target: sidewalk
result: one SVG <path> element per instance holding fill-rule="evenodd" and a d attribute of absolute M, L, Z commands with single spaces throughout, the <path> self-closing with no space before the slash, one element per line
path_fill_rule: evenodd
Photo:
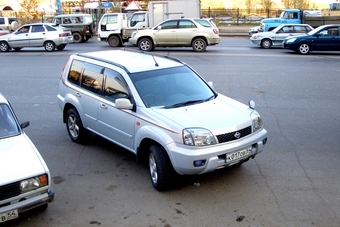
<path fill-rule="evenodd" d="M 252 27 L 257 26 L 255 25 L 253 26 L 219 26 L 220 36 L 249 36 L 249 29 Z"/>

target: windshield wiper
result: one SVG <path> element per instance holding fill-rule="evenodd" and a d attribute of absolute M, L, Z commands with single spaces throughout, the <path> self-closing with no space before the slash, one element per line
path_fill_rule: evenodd
<path fill-rule="evenodd" d="M 214 95 L 210 96 L 209 98 L 205 99 L 195 100 L 191 100 L 175 104 L 167 108 L 175 108 L 189 105 L 193 104 L 202 103 L 210 100 L 216 96 Z"/>

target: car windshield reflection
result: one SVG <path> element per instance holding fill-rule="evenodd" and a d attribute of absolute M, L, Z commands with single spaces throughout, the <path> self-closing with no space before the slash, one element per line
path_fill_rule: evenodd
<path fill-rule="evenodd" d="M 217 96 L 214 92 L 200 77 L 187 67 L 182 66 L 172 68 L 156 70 L 152 71 L 135 73 L 130 74 L 130 77 L 135 86 L 135 87 L 146 107 L 168 108 L 172 108 L 195 104 L 207 101 Z"/>

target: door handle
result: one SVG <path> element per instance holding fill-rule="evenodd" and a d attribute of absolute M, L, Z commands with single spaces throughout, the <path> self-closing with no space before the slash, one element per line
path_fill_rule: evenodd
<path fill-rule="evenodd" d="M 100 106 L 102 107 L 100 108 L 107 109 L 108 108 L 107 105 L 102 103 Z"/>
<path fill-rule="evenodd" d="M 77 92 L 76 91 L 76 96 L 79 97 L 81 97 L 81 93 Z"/>

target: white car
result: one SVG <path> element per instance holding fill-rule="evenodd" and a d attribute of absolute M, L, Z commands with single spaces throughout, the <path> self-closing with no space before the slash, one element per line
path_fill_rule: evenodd
<path fill-rule="evenodd" d="M 114 50 L 71 55 L 63 69 L 59 84 L 58 104 L 62 111 L 63 120 L 70 138 L 76 142 L 83 142 L 88 140 L 87 136 L 90 131 L 115 143 L 135 154 L 138 160 L 148 160 L 150 177 L 153 185 L 157 190 L 165 190 L 172 186 L 175 178 L 175 173 L 182 175 L 202 174 L 232 165 L 240 165 L 262 152 L 267 140 L 267 132 L 264 128 L 261 117 L 254 109 L 254 101 L 246 105 L 216 92 L 212 87 L 212 83 L 208 83 L 190 67 L 181 61 L 170 56 L 159 56 L 124 50 Z"/>
<path fill-rule="evenodd" d="M 28 210 L 38 207 L 47 208 L 49 202 L 54 201 L 54 192 L 51 183 L 51 176 L 48 168 L 42 157 L 32 142 L 22 129 L 28 126 L 30 122 L 19 123 L 9 103 L 0 92 L 0 223 L 16 218 L 18 218 L 19 214 Z"/>
<path fill-rule="evenodd" d="M 251 43 L 266 49 L 270 48 L 273 46 L 277 46 L 282 47 L 282 44 L 285 38 L 291 36 L 299 35 L 308 33 L 310 31 L 314 28 L 307 24 L 281 24 L 281 25 L 271 31 L 265 32 L 260 32 L 252 35 L 250 38 Z"/>
<path fill-rule="evenodd" d="M 12 49 L 18 51 L 25 47 L 44 47 L 46 51 L 50 52 L 56 50 L 63 50 L 66 46 L 68 44 L 72 43 L 73 39 L 72 35 L 70 30 L 61 26 L 55 24 L 49 23 L 37 23 L 33 24 L 27 24 L 19 28 L 11 34 L 0 36 L 0 52 L 7 52 Z"/>
<path fill-rule="evenodd" d="M 131 35 L 131 37 L 128 42 L 135 46 L 138 46 L 140 50 L 147 51 L 152 51 L 156 47 L 192 47 L 195 52 L 201 52 L 205 51 L 207 46 L 219 44 L 220 41 L 219 30 L 212 20 L 213 19 L 197 19 L 182 18 L 178 19 L 169 19 L 161 23 L 150 29 L 140 30 L 134 31 Z"/>

